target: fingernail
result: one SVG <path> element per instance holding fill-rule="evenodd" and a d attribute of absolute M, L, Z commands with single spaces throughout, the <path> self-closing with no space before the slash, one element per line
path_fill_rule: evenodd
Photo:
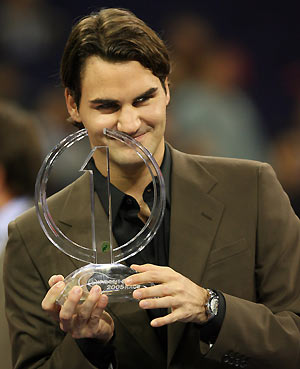
<path fill-rule="evenodd" d="M 100 300 L 102 303 L 106 302 L 106 296 L 105 295 L 101 295 Z"/>
<path fill-rule="evenodd" d="M 62 281 L 59 282 L 54 285 L 58 288 L 62 288 L 64 286 L 64 282 Z"/>
<path fill-rule="evenodd" d="M 151 322 L 151 326 L 154 327 L 158 326 L 158 324 L 156 320 L 152 320 Z"/>
<path fill-rule="evenodd" d="M 100 287 L 97 285 L 95 285 L 92 290 L 93 293 L 95 294 L 99 294 L 100 291 Z"/>
<path fill-rule="evenodd" d="M 81 293 L 81 289 L 78 285 L 78 287 L 74 287 L 73 290 L 74 293 L 76 294 L 80 294 Z"/>
<path fill-rule="evenodd" d="M 124 281 L 125 285 L 126 283 L 127 285 L 132 283 L 132 279 L 133 278 L 129 277 L 125 279 Z"/>
<path fill-rule="evenodd" d="M 141 307 L 144 307 L 145 308 L 149 306 L 149 302 L 145 300 L 141 301 L 140 305 L 141 303 Z"/>
<path fill-rule="evenodd" d="M 142 293 L 139 291 L 134 291 L 133 296 L 134 298 L 139 299 L 142 297 Z"/>

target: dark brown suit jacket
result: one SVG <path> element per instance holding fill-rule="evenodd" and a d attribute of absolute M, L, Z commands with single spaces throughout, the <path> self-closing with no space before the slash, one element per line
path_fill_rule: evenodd
<path fill-rule="evenodd" d="M 4 255 L 4 250 L 0 250 L 0 359 L 1 357 L 0 363 L 0 367 L 4 369 L 11 369 L 12 366 L 11 361 L 11 349 L 9 341 L 9 337 L 8 326 L 6 319 L 5 312 L 5 304 L 4 287 L 2 278 Z"/>
<path fill-rule="evenodd" d="M 168 326 L 168 350 L 167 357 L 161 350 L 154 329 L 150 327 L 146 312 L 140 309 L 136 303 L 111 304 L 108 310 L 114 319 L 116 328 L 116 354 L 120 369 L 129 368 L 157 369 L 168 368 L 227 368 L 234 367 L 263 369 L 300 369 L 300 224 L 291 207 L 287 196 L 282 189 L 269 165 L 250 161 L 192 156 L 171 149 L 173 164 L 171 178 L 171 221 L 169 266 L 202 286 L 217 289 L 224 293 L 226 301 L 226 315 L 216 343 L 210 350 L 201 341 L 201 332 L 192 324 L 176 323 Z M 40 228 L 34 210 L 30 210 L 10 225 L 5 266 L 5 279 L 8 316 L 13 344 L 13 360 L 15 368 L 80 369 L 94 368 L 85 358 L 69 334 L 65 335 L 41 308 L 41 301 L 48 289 L 47 281 L 52 274 L 66 275 L 84 264 L 67 256 L 51 245 Z M 89 216 L 89 195 L 86 177 L 84 176 L 49 200 L 50 211 L 56 223 L 69 238 L 85 246 L 89 244 L 91 236 Z M 96 201 L 97 223 L 105 225 L 107 220 L 98 200 Z"/>

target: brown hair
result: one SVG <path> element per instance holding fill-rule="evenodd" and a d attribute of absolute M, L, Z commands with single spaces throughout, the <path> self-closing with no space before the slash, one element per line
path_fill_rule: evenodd
<path fill-rule="evenodd" d="M 83 70 L 86 59 L 90 56 L 97 55 L 108 62 L 138 61 L 146 68 L 151 70 L 153 74 L 159 78 L 164 88 L 166 78 L 170 72 L 170 64 L 168 52 L 166 46 L 156 33 L 130 11 L 123 9 L 109 8 L 111 9 L 103 9 L 80 20 L 73 28 L 65 47 L 61 64 L 61 79 L 64 86 L 69 89 L 78 107 L 79 107 L 81 95 L 81 74 Z"/>
<path fill-rule="evenodd" d="M 27 195 L 32 196 L 34 192 L 35 179 L 41 163 L 41 147 L 39 137 L 37 131 L 37 123 L 35 117 L 30 114 L 19 107 L 7 101 L 0 101 L 0 165 L 4 169 L 6 185 L 15 196 Z"/>

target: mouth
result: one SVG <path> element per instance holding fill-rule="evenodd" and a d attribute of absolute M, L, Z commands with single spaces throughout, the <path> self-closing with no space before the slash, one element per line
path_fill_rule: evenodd
<path fill-rule="evenodd" d="M 134 133 L 130 134 L 129 134 L 126 132 L 120 131 L 120 133 L 124 133 L 137 141 L 141 143 L 144 139 L 148 132 L 149 134 L 150 130 L 140 130 Z M 114 142 L 114 138 L 107 136 L 106 135 L 106 140 L 110 143 L 112 139 Z"/>
<path fill-rule="evenodd" d="M 138 141 L 141 141 L 144 135 L 145 134 L 140 134 L 142 135 L 136 135 L 131 137 Z"/>
<path fill-rule="evenodd" d="M 131 137 L 138 141 L 142 141 L 145 136 L 148 132 L 149 131 L 144 131 L 146 132 L 140 132 L 133 135 Z"/>

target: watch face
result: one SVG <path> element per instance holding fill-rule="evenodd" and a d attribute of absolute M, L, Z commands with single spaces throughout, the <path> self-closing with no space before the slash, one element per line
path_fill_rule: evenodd
<path fill-rule="evenodd" d="M 219 301 L 217 297 L 213 297 L 215 298 L 212 298 L 210 302 L 210 306 L 211 310 L 214 315 L 217 315 L 218 311 L 218 309 Z"/>

